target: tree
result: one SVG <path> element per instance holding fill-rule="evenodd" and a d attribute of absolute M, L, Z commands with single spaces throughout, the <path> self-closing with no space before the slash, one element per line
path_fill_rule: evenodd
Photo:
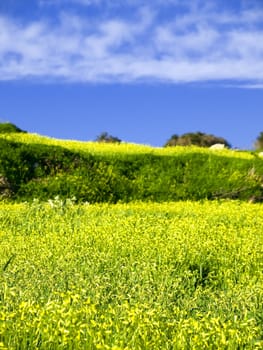
<path fill-rule="evenodd" d="M 106 143 L 119 143 L 122 141 L 119 138 L 108 134 L 107 132 L 103 132 L 98 136 L 97 137 L 95 141 L 97 142 Z"/>
<path fill-rule="evenodd" d="M 21 129 L 15 125 L 9 122 L 3 122 L 5 123 L 0 123 L 0 133 L 20 133 L 22 132 L 24 133 L 27 132 Z"/>
<path fill-rule="evenodd" d="M 178 145 L 178 141 L 180 137 L 176 134 L 173 134 L 170 138 L 166 143 L 164 146 L 165 147 L 171 146 L 175 146 Z"/>
<path fill-rule="evenodd" d="M 209 147 L 213 145 L 218 143 L 223 144 L 227 147 L 231 147 L 230 143 L 225 139 L 224 138 L 215 136 L 211 134 L 208 134 L 200 132 L 197 132 L 193 133 L 186 133 L 180 136 L 176 134 L 172 135 L 170 139 L 168 140 L 164 146 L 164 147 L 173 146 L 187 146 L 194 145 L 202 147 Z"/>
<path fill-rule="evenodd" d="M 255 149 L 259 150 L 262 149 L 263 149 L 263 132 L 260 132 L 259 136 L 258 136 L 254 145 Z"/>

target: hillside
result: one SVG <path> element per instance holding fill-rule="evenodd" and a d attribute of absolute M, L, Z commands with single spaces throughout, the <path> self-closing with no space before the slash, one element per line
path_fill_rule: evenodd
<path fill-rule="evenodd" d="M 156 148 L 148 146 L 124 143 L 118 144 L 107 144 L 92 142 L 84 142 L 53 139 L 34 134 L 20 133 L 2 134 L 0 136 L 0 195 L 2 200 L 30 201 L 36 198 L 46 200 L 58 196 L 63 199 L 75 197 L 77 202 L 110 202 L 110 203 L 135 201 L 164 201 L 193 200 L 226 198 L 248 200 L 252 197 L 259 201 L 263 196 L 263 160 L 259 158 L 255 152 L 249 152 L 233 150 L 213 150 L 195 147 L 184 147 Z"/>

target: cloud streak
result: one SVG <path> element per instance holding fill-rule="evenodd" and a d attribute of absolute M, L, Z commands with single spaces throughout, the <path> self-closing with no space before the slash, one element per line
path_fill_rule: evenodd
<path fill-rule="evenodd" d="M 2 15 L 0 19 L 0 80 L 34 79 L 58 81 L 97 83 L 102 82 L 126 82 L 159 81 L 174 83 L 199 82 L 218 82 L 233 81 L 237 84 L 252 87 L 263 87 L 263 30 L 262 26 L 263 12 L 260 8 L 244 8 L 237 12 L 226 10 L 220 12 L 213 6 L 200 8 L 192 6 L 184 11 L 179 10 L 175 0 L 166 0 L 171 10 L 168 16 L 162 16 L 160 8 L 141 6 L 134 15 L 122 15 L 114 16 L 110 13 L 103 16 L 88 17 L 76 12 L 61 12 L 56 24 L 48 17 L 33 21 L 23 21 Z M 97 0 L 82 0 L 88 5 Z"/>

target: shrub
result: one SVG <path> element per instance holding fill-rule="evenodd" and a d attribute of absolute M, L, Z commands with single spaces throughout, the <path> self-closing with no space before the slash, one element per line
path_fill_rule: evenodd
<path fill-rule="evenodd" d="M 120 143 L 121 141 L 122 140 L 117 137 L 111 135 L 106 132 L 102 132 L 96 139 L 95 141 L 97 142 L 112 143 Z"/>
<path fill-rule="evenodd" d="M 3 123 L 0 123 L 0 133 L 17 133 L 26 132 L 15 125 L 11 123 L 7 122 Z"/>
<path fill-rule="evenodd" d="M 261 132 L 257 138 L 255 143 L 254 145 L 255 149 L 260 150 L 262 150 L 263 148 L 263 132 Z"/>
<path fill-rule="evenodd" d="M 231 147 L 227 140 L 223 139 L 225 138 L 215 136 L 210 134 L 206 134 L 201 132 L 197 132 L 195 133 L 186 133 L 180 136 L 176 135 L 177 134 L 172 135 L 170 139 L 166 142 L 165 147 L 170 146 L 187 146 L 194 145 L 202 147 L 209 147 L 215 144 L 220 143 L 218 144 L 223 144 L 227 147 Z"/>

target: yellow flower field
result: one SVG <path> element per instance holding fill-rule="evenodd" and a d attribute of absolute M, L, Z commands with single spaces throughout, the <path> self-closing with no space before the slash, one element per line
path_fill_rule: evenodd
<path fill-rule="evenodd" d="M 209 202 L 148 203 L 77 205 L 71 200 L 64 201 L 56 198 L 44 203 L 0 204 L 0 349 L 183 349 L 262 349 L 263 345 L 263 205 L 235 201 Z"/>

